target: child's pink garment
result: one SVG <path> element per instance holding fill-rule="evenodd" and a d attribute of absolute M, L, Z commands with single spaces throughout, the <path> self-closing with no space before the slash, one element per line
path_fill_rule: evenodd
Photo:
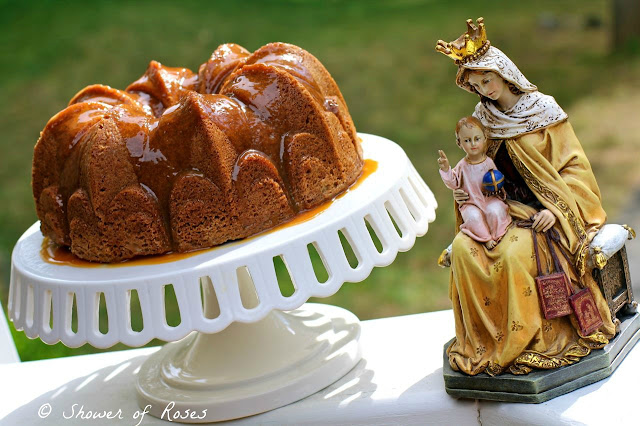
<path fill-rule="evenodd" d="M 468 163 L 465 156 L 454 168 L 444 172 L 440 170 L 441 176 L 446 186 L 452 190 L 462 189 L 469 194 L 469 199 L 459 207 L 464 223 L 460 226 L 461 231 L 468 235 L 473 239 L 479 242 L 498 241 L 506 232 L 507 228 L 511 222 L 511 218 L 508 213 L 508 207 L 506 203 L 494 196 L 487 196 L 482 191 L 482 180 L 487 171 L 496 168 L 492 159 L 488 157 L 482 162 L 477 164 Z"/>

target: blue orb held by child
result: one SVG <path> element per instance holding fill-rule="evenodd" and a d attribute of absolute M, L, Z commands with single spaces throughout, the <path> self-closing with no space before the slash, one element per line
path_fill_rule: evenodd
<path fill-rule="evenodd" d="M 484 175 L 482 185 L 484 191 L 488 193 L 495 193 L 499 191 L 503 188 L 504 184 L 504 176 L 499 170 L 491 169 Z"/>

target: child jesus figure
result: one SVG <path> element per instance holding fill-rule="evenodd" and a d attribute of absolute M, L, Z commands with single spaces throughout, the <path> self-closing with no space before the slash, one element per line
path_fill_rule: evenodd
<path fill-rule="evenodd" d="M 479 120 L 474 117 L 464 117 L 458 121 L 456 128 L 457 144 L 467 155 L 452 169 L 444 152 L 440 149 L 438 162 L 440 169 L 440 174 L 446 186 L 452 190 L 463 189 L 469 196 L 468 200 L 461 203 L 459 209 L 464 222 L 459 229 L 477 242 L 483 243 L 489 250 L 493 249 L 504 235 L 511 222 L 507 204 L 497 196 L 484 193 L 482 187 L 483 176 L 489 171 L 496 168 L 493 160 L 486 155 L 487 145 L 486 132 Z"/>

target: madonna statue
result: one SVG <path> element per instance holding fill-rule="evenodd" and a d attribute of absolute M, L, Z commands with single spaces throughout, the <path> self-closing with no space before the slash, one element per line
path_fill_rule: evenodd
<path fill-rule="evenodd" d="M 450 254 L 450 296 L 455 317 L 456 338 L 446 351 L 452 369 L 472 376 L 484 372 L 492 376 L 503 373 L 526 374 L 535 369 L 552 369 L 575 363 L 595 349 L 603 348 L 615 334 L 615 328 L 606 302 L 586 262 L 590 241 L 605 223 L 606 214 L 601 205 L 601 195 L 590 165 L 565 113 L 552 97 L 541 93 L 503 52 L 489 44 L 481 17 L 477 27 L 469 19 L 468 32 L 450 44 L 439 40 L 436 50 L 454 59 L 458 67 L 456 85 L 480 98 L 473 114 L 485 128 L 489 139 L 487 154 L 504 175 L 509 213 L 514 223 L 494 248 L 490 249 L 458 230 L 462 220 L 457 206 L 469 198 L 463 190 L 455 191 L 457 227 Z M 545 320 L 535 280 L 539 274 L 534 247 L 533 231 L 537 233 L 540 263 L 545 267 L 554 264 L 543 233 L 550 230 L 558 237 L 556 252 L 564 251 L 568 257 L 557 256 L 574 289 L 589 288 L 603 324 L 587 335 L 581 332 L 574 314 Z M 528 221 L 528 229 L 516 225 Z"/>

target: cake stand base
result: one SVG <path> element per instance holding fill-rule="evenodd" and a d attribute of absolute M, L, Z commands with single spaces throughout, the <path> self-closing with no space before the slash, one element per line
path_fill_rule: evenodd
<path fill-rule="evenodd" d="M 317 304 L 306 304 L 297 310 L 285 312 L 272 310 L 263 320 L 253 323 L 234 323 L 221 332 L 214 334 L 193 333 L 180 341 L 166 345 L 147 360 L 140 369 L 137 380 L 138 401 L 141 407 L 154 416 L 167 420 L 189 423 L 200 423 L 227 420 L 249 416 L 281 407 L 310 395 L 337 381 L 355 366 L 361 358 L 359 342 L 360 332 L 359 320 L 350 312 L 334 306 Z"/>

